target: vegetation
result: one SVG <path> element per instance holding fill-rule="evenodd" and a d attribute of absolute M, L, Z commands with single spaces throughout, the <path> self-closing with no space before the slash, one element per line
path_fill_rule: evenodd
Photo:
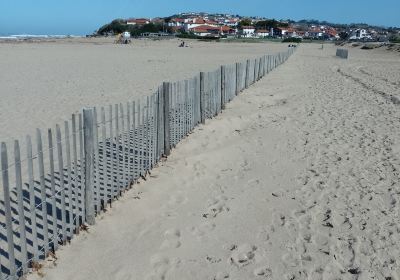
<path fill-rule="evenodd" d="M 395 36 L 391 36 L 389 39 L 390 42 L 393 43 L 400 43 L 400 35 L 393 35 Z"/>
<path fill-rule="evenodd" d="M 270 20 L 268 20 L 258 21 L 255 26 L 259 29 L 265 29 L 269 30 L 270 28 L 287 27 L 289 26 L 289 23 L 284 22 L 280 22 L 274 19 Z"/>
<path fill-rule="evenodd" d="M 166 32 L 170 32 L 169 28 L 161 24 L 157 24 L 151 23 L 143 25 L 130 25 L 126 24 L 126 20 L 121 19 L 117 19 L 112 21 L 112 22 L 101 27 L 97 32 L 98 35 L 117 34 L 121 33 L 126 31 L 131 33 L 132 36 L 138 36 L 143 33 L 149 32 L 151 33 Z"/>
<path fill-rule="evenodd" d="M 286 38 L 282 40 L 282 43 L 290 42 L 293 43 L 301 43 L 302 41 L 302 39 L 300 38 Z"/>
<path fill-rule="evenodd" d="M 247 26 L 251 26 L 252 24 L 252 23 L 251 19 L 244 19 L 239 22 L 239 27 Z"/>
<path fill-rule="evenodd" d="M 183 32 L 182 32 L 176 36 L 179 38 L 190 39 L 198 39 L 199 37 L 193 33 Z"/>

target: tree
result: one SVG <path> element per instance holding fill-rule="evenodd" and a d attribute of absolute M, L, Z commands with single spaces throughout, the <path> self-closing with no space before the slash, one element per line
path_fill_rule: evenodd
<path fill-rule="evenodd" d="M 289 25 L 289 23 L 283 23 L 278 21 L 274 19 L 270 20 L 268 20 L 260 21 L 256 23 L 256 27 L 259 28 L 268 29 L 273 28 L 284 27 L 288 27 Z"/>
<path fill-rule="evenodd" d="M 244 19 L 239 22 L 239 27 L 247 26 L 251 26 L 252 25 L 252 21 L 249 19 Z"/>
<path fill-rule="evenodd" d="M 115 20 L 114 20 L 110 23 L 103 26 L 97 31 L 98 34 L 103 35 L 110 32 L 116 34 L 121 33 L 125 31 L 127 31 L 128 27 L 125 20 L 121 19 L 117 19 Z"/>
<path fill-rule="evenodd" d="M 348 33 L 344 31 L 343 31 L 338 34 L 341 40 L 345 40 L 349 37 L 349 33 Z"/>

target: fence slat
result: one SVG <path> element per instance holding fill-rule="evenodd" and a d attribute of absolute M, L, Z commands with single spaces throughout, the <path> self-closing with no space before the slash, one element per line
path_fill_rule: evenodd
<path fill-rule="evenodd" d="M 118 104 L 115 104 L 115 111 L 114 109 L 115 115 L 115 128 L 116 138 L 115 136 L 116 142 L 116 168 L 115 166 L 116 172 L 116 184 L 117 196 L 120 196 L 121 192 L 121 185 L 120 166 L 120 124 L 119 126 L 120 118 L 120 114 Z"/>
<path fill-rule="evenodd" d="M 22 182 L 22 174 L 20 150 L 19 141 L 15 139 L 14 144 L 14 150 L 15 168 L 16 188 L 17 194 L 18 216 L 19 230 L 20 238 L 19 236 L 21 250 L 21 254 L 22 272 L 25 274 L 27 271 L 27 258 L 28 260 L 27 252 L 27 248 L 26 227 L 24 209 L 23 201 L 24 201 L 23 195 Z"/>
<path fill-rule="evenodd" d="M 77 141 L 77 135 L 78 133 L 76 123 L 76 116 L 74 113 L 72 116 L 72 142 L 73 166 L 73 170 L 74 178 L 73 182 L 74 186 L 74 199 L 75 219 L 74 223 L 75 229 L 75 233 L 78 234 L 79 232 L 80 223 L 79 216 L 80 218 L 79 203 L 79 178 L 78 173 L 79 175 L 78 166 L 78 162 Z"/>
<path fill-rule="evenodd" d="M 137 166 L 136 161 L 137 157 L 136 152 L 137 154 L 137 149 L 135 145 L 137 141 L 136 140 L 136 103 L 134 100 L 132 103 L 132 150 L 133 148 L 132 155 L 132 168 L 133 180 L 136 180 L 137 178 Z"/>
<path fill-rule="evenodd" d="M 114 155 L 114 147 L 113 118 L 113 106 L 109 104 L 109 120 L 110 140 L 110 181 L 111 194 L 110 201 L 110 207 L 112 203 L 112 202 L 117 196 L 117 189 L 115 181 L 114 172 L 115 172 Z"/>
<path fill-rule="evenodd" d="M 72 194 L 72 184 L 71 157 L 70 136 L 69 122 L 65 120 L 64 124 L 65 134 L 65 150 L 66 162 L 67 176 L 67 180 L 68 184 L 67 185 L 68 207 L 68 238 L 72 239 L 73 233 L 73 215 Z"/>
<path fill-rule="evenodd" d="M 56 200 L 55 176 L 54 159 L 54 152 L 53 139 L 52 130 L 48 128 L 48 140 L 50 172 L 50 187 L 51 195 L 50 200 L 52 212 L 52 227 L 53 233 L 52 231 L 53 251 L 55 251 L 58 247 L 58 243 L 57 234 L 58 230 L 57 221 Z"/>
<path fill-rule="evenodd" d="M 108 199 L 108 178 L 107 171 L 108 167 L 107 162 L 108 157 L 107 156 L 107 145 L 106 138 L 107 140 L 106 121 L 105 109 L 103 106 L 101 109 L 101 119 L 102 139 L 102 160 L 103 164 L 102 168 L 103 176 L 103 184 L 104 188 L 102 200 L 102 206 L 105 211 Z M 110 195 L 111 197 L 111 192 Z"/>
<path fill-rule="evenodd" d="M 32 236 L 33 257 L 33 261 L 37 262 L 39 260 L 38 237 L 37 230 L 36 207 L 35 191 L 34 180 L 33 159 L 32 146 L 32 141 L 30 136 L 26 136 L 27 152 L 27 157 L 28 161 L 27 164 L 28 170 L 29 190 L 29 194 L 31 222 Z"/>
<path fill-rule="evenodd" d="M 17 271 L 14 252 L 14 244 L 13 233 L 12 220 L 10 192 L 8 167 L 8 158 L 7 147 L 4 141 L 1 145 L 1 163 L 2 177 L 3 189 L 4 205 L 4 209 L 6 221 L 6 229 L 8 254 L 8 258 L 10 266 L 10 275 L 15 276 Z"/>
<path fill-rule="evenodd" d="M 67 239 L 66 213 L 66 203 L 65 194 L 64 173 L 63 155 L 62 146 L 61 133 L 60 126 L 56 124 L 56 140 L 57 144 L 58 160 L 59 180 L 59 184 L 61 199 L 61 223 L 62 221 L 61 230 L 62 230 L 61 239 L 62 243 L 65 244 Z"/>
<path fill-rule="evenodd" d="M 48 223 L 47 210 L 46 191 L 45 180 L 44 169 L 43 148 L 41 132 L 38 128 L 36 132 L 38 159 L 40 187 L 41 203 L 41 208 L 43 227 L 43 241 L 44 255 L 47 256 L 49 251 L 49 242 Z"/>
<path fill-rule="evenodd" d="M 80 224 L 83 224 L 85 221 L 85 215 L 86 217 L 85 208 L 85 183 L 86 185 L 85 178 L 85 170 L 84 166 L 85 162 L 84 163 L 85 156 L 84 151 L 84 147 L 83 126 L 83 117 L 81 112 L 79 115 L 79 132 L 80 152 L 80 175 L 81 181 L 80 185 L 81 211 L 81 219 Z"/>
<path fill-rule="evenodd" d="M 170 138 L 170 104 L 171 88 L 171 84 L 164 81 L 163 86 L 163 95 L 164 103 L 163 101 L 164 122 L 164 150 L 165 156 L 169 156 L 170 154 L 170 149 L 171 145 Z"/>
<path fill-rule="evenodd" d="M 130 102 L 127 102 L 126 106 L 127 124 L 127 131 L 126 129 L 127 137 L 126 149 L 127 151 L 127 184 L 129 188 L 130 186 L 132 181 L 131 164 L 131 154 L 132 156 L 131 150 L 132 146 L 131 145 L 131 109 Z"/>
<path fill-rule="evenodd" d="M 100 203 L 101 205 L 100 196 L 100 171 L 99 164 L 100 166 L 99 157 L 99 146 L 98 125 L 98 116 L 96 107 L 94 107 L 93 110 L 93 145 L 94 143 L 93 152 L 94 159 L 93 166 L 93 181 L 94 179 L 93 185 L 94 183 L 93 188 L 95 192 L 94 196 L 95 200 L 95 209 L 96 213 L 100 213 Z"/>

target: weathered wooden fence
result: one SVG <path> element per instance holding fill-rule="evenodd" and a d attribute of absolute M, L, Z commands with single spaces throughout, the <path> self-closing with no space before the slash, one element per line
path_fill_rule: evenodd
<path fill-rule="evenodd" d="M 346 49 L 337 49 L 336 54 L 336 56 L 340 57 L 344 59 L 348 59 L 348 50 Z"/>
<path fill-rule="evenodd" d="M 200 123 L 219 114 L 235 96 L 282 63 L 293 53 L 294 49 L 290 47 L 287 51 L 274 55 L 268 55 L 234 64 L 222 66 L 215 71 L 204 73 L 184 81 L 163 83 L 153 95 L 135 101 L 98 108 L 85 108 L 81 114 L 73 114 L 71 119 L 55 129 L 48 129 L 45 135 L 38 128 L 33 142 L 29 135 L 26 139 L 26 152 L 22 155 L 19 142 L 15 140 L 13 152 L 9 150 L 5 143 L 1 143 L 1 159 L 2 195 L 0 202 L 0 279 L 16 279 L 27 272 L 38 263 L 71 239 L 88 225 L 93 225 L 97 215 L 108 207 L 140 178 L 146 175 L 163 156 L 168 156 L 174 146 Z"/>

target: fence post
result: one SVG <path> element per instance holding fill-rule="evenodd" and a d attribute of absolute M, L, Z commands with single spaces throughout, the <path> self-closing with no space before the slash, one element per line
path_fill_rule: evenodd
<path fill-rule="evenodd" d="M 235 85 L 235 95 L 238 95 L 240 91 L 239 86 L 239 80 L 240 76 L 239 78 L 240 68 L 240 63 L 236 63 L 235 66 L 236 66 L 235 69 L 236 73 L 235 71 L 236 76 Z"/>
<path fill-rule="evenodd" d="M 201 123 L 204 124 L 205 124 L 205 99 L 204 101 L 205 95 L 205 74 L 204 72 L 200 72 L 200 111 Z"/>
<path fill-rule="evenodd" d="M 84 166 L 85 170 L 84 174 L 85 178 L 85 200 L 84 198 L 85 206 L 85 221 L 90 225 L 94 225 L 95 223 L 94 195 L 93 176 L 93 154 L 94 150 L 93 143 L 93 108 L 83 108 L 83 119 L 84 141 Z"/>
<path fill-rule="evenodd" d="M 246 70 L 245 74 L 246 72 L 245 81 L 245 88 L 247 89 L 249 85 L 249 74 L 250 70 L 249 72 L 250 68 L 249 70 L 250 66 L 250 60 L 247 60 L 246 63 Z"/>
<path fill-rule="evenodd" d="M 224 110 L 225 108 L 226 96 L 225 95 L 225 74 L 226 66 L 221 66 L 221 109 Z"/>
<path fill-rule="evenodd" d="M 170 106 L 171 88 L 171 83 L 167 82 L 163 82 L 163 101 L 164 127 L 164 152 L 165 156 L 169 156 L 170 154 L 171 143 L 170 142 L 170 113 L 169 115 L 170 110 Z"/>

